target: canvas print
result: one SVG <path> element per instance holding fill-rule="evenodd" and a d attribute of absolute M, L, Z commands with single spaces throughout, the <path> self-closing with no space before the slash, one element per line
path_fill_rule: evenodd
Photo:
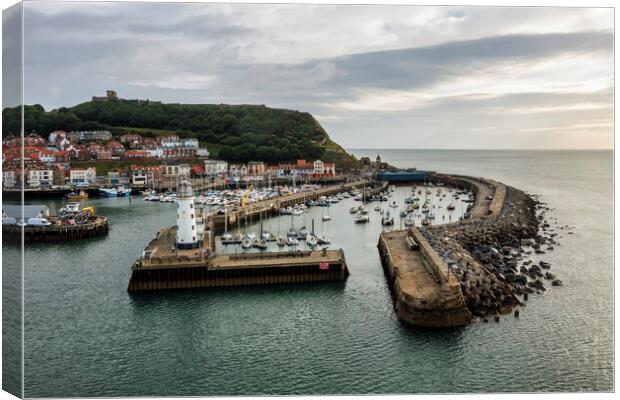
<path fill-rule="evenodd" d="M 614 12 L 613 8 L 99 2 L 25 1 L 3 10 L 2 195 L 3 389 L 16 397 L 83 397 L 581 392 L 613 392 L 613 287 Z"/>

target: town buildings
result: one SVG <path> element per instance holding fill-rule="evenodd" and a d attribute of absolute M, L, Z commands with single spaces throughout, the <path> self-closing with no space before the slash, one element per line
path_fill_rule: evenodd
<path fill-rule="evenodd" d="M 268 165 L 259 160 L 230 164 L 224 160 L 208 159 L 208 150 L 201 147 L 197 138 L 181 138 L 176 135 L 146 137 L 136 133 L 127 133 L 115 138 L 107 131 L 78 131 L 66 132 L 57 130 L 52 132 L 45 138 L 36 134 L 26 135 L 23 139 L 19 137 L 4 137 L 2 150 L 4 188 L 36 188 L 66 185 L 102 185 L 113 186 L 127 184 L 140 187 L 164 186 L 183 177 L 201 177 L 213 179 L 246 180 L 259 181 L 272 178 L 289 177 L 304 179 L 336 177 L 336 165 L 318 160 L 298 160 L 294 163 L 282 163 L 275 165 Z M 95 161 L 107 165 L 99 177 L 93 165 Z M 136 162 L 128 168 L 126 161 Z M 119 162 L 118 167 L 113 166 L 115 161 Z"/>

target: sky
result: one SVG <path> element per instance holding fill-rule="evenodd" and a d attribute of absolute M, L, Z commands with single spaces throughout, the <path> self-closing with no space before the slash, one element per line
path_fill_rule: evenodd
<path fill-rule="evenodd" d="M 608 8 L 480 7 L 313 5 L 289 4 L 74 3 L 28 1 L 24 7 L 25 104 L 39 103 L 48 109 L 80 103 L 113 88 L 123 98 L 147 98 L 164 102 L 199 103 L 262 104 L 273 107 L 295 109 L 312 113 L 335 141 L 348 148 L 548 149 L 613 148 L 613 10 Z"/>

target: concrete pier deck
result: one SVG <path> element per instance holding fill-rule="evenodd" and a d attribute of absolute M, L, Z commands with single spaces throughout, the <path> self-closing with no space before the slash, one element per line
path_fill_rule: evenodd
<path fill-rule="evenodd" d="M 378 246 L 383 266 L 393 292 L 395 310 L 398 318 L 414 326 L 434 328 L 442 328 L 466 325 L 471 322 L 472 316 L 465 303 L 460 287 L 460 283 L 452 274 L 448 273 L 448 267 L 438 256 L 415 227 L 409 230 L 385 232 L 380 235 Z M 407 242 L 407 236 L 418 244 L 420 249 L 412 250 Z"/>
<path fill-rule="evenodd" d="M 128 290 L 133 291 L 240 286 L 329 281 L 341 281 L 346 279 L 349 275 L 343 250 L 250 253 L 221 255 L 213 254 L 206 256 L 203 250 L 193 251 L 183 250 L 191 253 L 147 259 L 143 257 L 133 265 Z"/>

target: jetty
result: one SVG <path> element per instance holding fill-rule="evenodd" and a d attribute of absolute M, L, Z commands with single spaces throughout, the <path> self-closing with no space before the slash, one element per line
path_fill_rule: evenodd
<path fill-rule="evenodd" d="M 199 247 L 190 249 L 179 249 L 175 247 L 176 227 L 161 229 L 156 238 L 151 241 L 139 259 L 133 264 L 128 288 L 129 292 L 155 290 L 220 287 L 328 281 L 341 281 L 346 279 L 349 274 L 343 250 L 272 252 L 232 254 L 219 254 L 212 252 L 212 231 L 205 231 Z"/>
<path fill-rule="evenodd" d="M 177 226 L 161 228 L 154 239 L 149 243 L 138 260 L 133 264 L 128 289 L 131 293 L 135 291 L 236 286 L 345 280 L 349 274 L 343 250 L 268 252 L 233 254 L 219 254 L 215 252 L 216 220 L 217 214 L 211 213 L 203 215 L 194 208 L 194 192 L 190 182 L 186 180 L 180 183 L 177 213 Z M 318 197 L 333 190 L 347 190 L 348 186 L 344 185 L 335 188 L 327 188 L 309 194 Z M 309 193 L 304 193 L 286 197 L 285 201 L 302 201 Z M 264 204 L 253 204 L 252 213 L 265 212 Z"/>
<path fill-rule="evenodd" d="M 69 206 L 60 210 L 63 215 L 55 216 L 49 215 L 49 208 L 43 205 L 3 205 L 3 223 L 2 230 L 4 238 L 10 242 L 21 243 L 22 239 L 26 242 L 65 241 L 75 240 L 106 235 L 109 230 L 107 217 L 94 214 L 94 207 L 88 207 L 80 210 L 77 202 L 69 211 Z M 38 223 L 33 225 L 27 222 L 34 218 Z M 11 224 L 5 224 L 5 218 L 14 222 Z"/>

